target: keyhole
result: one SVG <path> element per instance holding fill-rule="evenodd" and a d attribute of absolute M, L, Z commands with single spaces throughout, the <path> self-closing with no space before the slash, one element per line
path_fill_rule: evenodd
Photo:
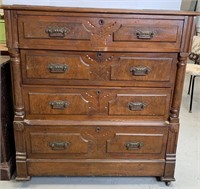
<path fill-rule="evenodd" d="M 99 20 L 99 25 L 104 25 L 104 20 L 102 19 Z"/>
<path fill-rule="evenodd" d="M 97 95 L 98 95 L 102 92 L 100 90 L 97 90 Z"/>
<path fill-rule="evenodd" d="M 102 57 L 102 53 L 100 51 L 98 54 L 97 52 L 97 57 L 100 58 Z"/>
<path fill-rule="evenodd" d="M 98 133 L 100 132 L 100 128 L 98 126 L 96 129 L 97 134 Z"/>

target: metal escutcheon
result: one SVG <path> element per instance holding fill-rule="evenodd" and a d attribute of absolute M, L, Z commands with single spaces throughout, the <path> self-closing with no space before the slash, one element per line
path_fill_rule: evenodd
<path fill-rule="evenodd" d="M 132 75 L 137 76 L 145 76 L 149 74 L 151 72 L 151 68 L 144 66 L 134 66 L 130 68 L 130 73 L 131 71 Z"/>
<path fill-rule="evenodd" d="M 48 67 L 50 73 L 63 73 L 68 70 L 69 70 L 69 66 L 65 64 L 49 64 Z"/>
<path fill-rule="evenodd" d="M 141 148 L 143 145 L 144 147 L 144 143 L 142 142 L 127 142 L 125 145 L 126 149 L 129 150 L 137 150 Z"/>
<path fill-rule="evenodd" d="M 139 111 L 144 110 L 144 109 L 147 105 L 141 102 L 129 102 L 128 105 L 129 110 L 134 111 Z"/>
<path fill-rule="evenodd" d="M 49 102 L 49 104 L 50 105 L 52 109 L 64 109 L 68 107 L 69 106 L 69 102 L 65 101 L 53 101 Z"/>
<path fill-rule="evenodd" d="M 152 39 L 154 36 L 154 32 L 150 31 L 139 31 L 139 29 L 136 33 L 137 38 L 140 39 Z"/>
<path fill-rule="evenodd" d="M 49 37 L 59 37 L 64 38 L 66 35 L 67 34 L 70 32 L 69 28 L 60 26 L 48 26 L 45 31 L 47 34 L 48 32 Z"/>
<path fill-rule="evenodd" d="M 68 142 L 50 142 L 49 145 L 50 146 L 52 150 L 63 150 L 67 148 L 68 148 L 70 143 Z"/>

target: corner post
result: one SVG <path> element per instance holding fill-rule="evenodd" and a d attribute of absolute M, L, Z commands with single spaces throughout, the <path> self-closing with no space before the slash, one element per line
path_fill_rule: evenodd
<path fill-rule="evenodd" d="M 163 177 L 161 177 L 161 180 L 166 182 L 167 186 L 171 181 L 175 181 L 174 175 L 176 160 L 176 152 L 178 139 L 179 127 L 180 126 L 179 119 L 179 114 L 181 102 L 185 75 L 186 63 L 188 55 L 188 53 L 180 53 L 178 59 L 177 68 L 177 72 L 174 89 L 173 98 L 172 104 L 170 112 L 169 125 L 168 139 L 166 153 L 166 163 Z"/>

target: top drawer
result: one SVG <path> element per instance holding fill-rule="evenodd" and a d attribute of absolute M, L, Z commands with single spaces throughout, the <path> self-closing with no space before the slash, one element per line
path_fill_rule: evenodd
<path fill-rule="evenodd" d="M 167 17 L 163 20 L 158 17 L 140 17 L 136 14 L 132 19 L 130 15 L 122 16 L 111 16 L 101 15 L 101 17 L 93 15 L 88 17 L 83 14 L 82 16 L 34 16 L 20 15 L 18 22 L 20 47 L 23 48 L 50 49 L 67 50 L 116 51 L 132 51 L 132 50 L 140 52 L 144 51 L 149 52 L 174 52 L 179 51 L 183 24 L 183 20 L 179 20 L 171 19 Z"/>

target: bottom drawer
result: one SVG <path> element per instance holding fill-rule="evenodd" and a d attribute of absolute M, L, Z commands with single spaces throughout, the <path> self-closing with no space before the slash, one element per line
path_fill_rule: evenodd
<path fill-rule="evenodd" d="M 72 125 L 74 126 L 30 126 L 26 127 L 26 140 L 27 146 L 28 158 L 43 158 L 47 159 L 51 158 L 70 159 L 74 158 L 78 159 L 82 158 L 103 159 L 121 158 L 124 159 L 128 158 L 141 159 L 164 159 L 166 146 L 168 126 L 156 126 L 152 125 L 146 126 L 128 126 L 124 125 L 120 127 L 118 122 L 118 126 L 112 126 L 108 125 L 100 126 L 96 125 L 90 126 Z"/>

